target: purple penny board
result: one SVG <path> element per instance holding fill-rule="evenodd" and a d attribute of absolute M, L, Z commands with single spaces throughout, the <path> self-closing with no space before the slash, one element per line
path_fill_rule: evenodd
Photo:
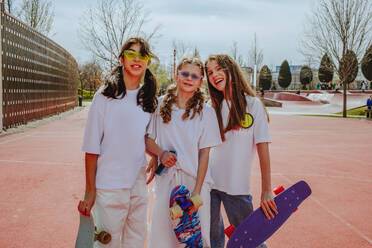
<path fill-rule="evenodd" d="M 202 248 L 203 246 L 202 241 L 201 228 L 199 219 L 198 214 L 198 210 L 190 215 L 187 211 L 183 211 L 183 216 L 177 219 L 172 220 L 173 229 L 179 242 L 185 244 L 185 248 Z M 183 185 L 177 185 L 172 191 L 170 197 L 169 208 L 173 207 L 175 203 L 176 204 L 183 205 L 188 203 L 184 200 L 191 197 L 189 190 Z"/>
<path fill-rule="evenodd" d="M 311 190 L 308 184 L 304 181 L 300 181 L 295 184 L 274 198 L 276 204 L 278 209 L 278 213 L 273 219 L 269 220 L 266 218 L 261 208 L 258 208 L 241 223 L 232 234 L 227 244 L 227 248 L 255 248 L 266 240 L 281 227 L 283 223 L 287 220 L 300 204 L 311 194 Z"/>

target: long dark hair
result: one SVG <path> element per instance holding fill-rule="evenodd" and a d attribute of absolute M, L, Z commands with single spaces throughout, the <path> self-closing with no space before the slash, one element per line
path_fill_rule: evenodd
<path fill-rule="evenodd" d="M 144 81 L 143 85 L 140 89 L 137 95 L 137 105 L 141 105 L 144 112 L 153 113 L 157 106 L 157 100 L 156 96 L 157 92 L 157 82 L 156 78 L 151 71 L 147 68 L 145 72 Z M 121 99 L 125 97 L 126 93 L 126 89 L 125 84 L 123 78 L 123 66 L 118 64 L 112 71 L 109 76 L 105 81 L 105 85 L 102 94 L 109 98 L 117 99 Z M 124 50 L 128 49 L 133 45 L 138 43 L 141 47 L 140 51 L 141 55 L 148 55 L 152 58 L 158 59 L 151 51 L 149 45 L 143 38 L 135 37 L 127 40 L 123 46 L 118 56 L 119 61 L 124 55 Z"/>
<path fill-rule="evenodd" d="M 246 99 L 246 95 L 249 95 L 255 97 L 255 93 L 249 85 L 243 75 L 239 67 L 235 61 L 228 55 L 219 54 L 210 56 L 205 63 L 205 68 L 207 71 L 207 66 L 210 61 L 215 61 L 224 72 L 226 76 L 225 96 L 222 92 L 213 87 L 209 80 L 208 73 L 207 75 L 208 89 L 210 94 L 212 105 L 215 110 L 219 125 L 221 137 L 224 142 L 225 140 L 225 133 L 232 129 L 240 128 L 241 122 L 245 118 L 247 103 Z M 222 118 L 221 112 L 222 104 L 224 97 L 231 101 L 231 106 L 228 123 L 226 129 L 224 128 Z"/>

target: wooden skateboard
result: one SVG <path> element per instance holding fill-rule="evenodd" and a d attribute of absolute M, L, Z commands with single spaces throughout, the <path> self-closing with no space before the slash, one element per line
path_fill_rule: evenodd
<path fill-rule="evenodd" d="M 226 229 L 225 232 L 230 238 L 227 244 L 227 248 L 254 248 L 260 245 L 279 229 L 282 225 L 305 199 L 311 194 L 311 190 L 308 184 L 304 181 L 300 181 L 295 184 L 275 197 L 274 200 L 277 206 L 278 214 L 272 219 L 268 221 L 261 208 L 257 209 L 250 215 L 235 229 L 231 226 Z"/>
<path fill-rule="evenodd" d="M 104 231 L 98 232 L 95 227 L 94 222 L 94 220 L 92 214 L 88 216 L 84 215 L 80 212 L 80 222 L 78 231 L 77 240 L 76 238 L 75 248 L 93 248 L 94 242 L 97 241 L 101 242 L 103 244 L 108 244 L 111 240 L 111 235 L 108 233 Z"/>
<path fill-rule="evenodd" d="M 185 248 L 201 248 L 203 247 L 200 223 L 198 213 L 197 211 L 191 214 L 189 214 L 190 207 L 194 206 L 198 208 L 203 204 L 202 200 L 200 196 L 195 196 L 191 197 L 189 190 L 183 185 L 177 185 L 172 191 L 170 196 L 169 209 L 172 222 L 173 229 L 176 235 L 179 242 L 185 244 Z"/>

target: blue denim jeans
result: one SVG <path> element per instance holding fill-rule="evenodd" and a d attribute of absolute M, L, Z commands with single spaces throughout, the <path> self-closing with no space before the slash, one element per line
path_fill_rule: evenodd
<path fill-rule="evenodd" d="M 253 212 L 252 195 L 230 195 L 220 191 L 213 189 L 211 191 L 211 221 L 210 232 L 211 248 L 223 248 L 225 244 L 224 224 L 221 213 L 221 202 L 223 203 L 229 222 L 236 227 L 248 216 Z M 257 247 L 262 248 L 267 248 L 267 245 L 264 243 Z"/>

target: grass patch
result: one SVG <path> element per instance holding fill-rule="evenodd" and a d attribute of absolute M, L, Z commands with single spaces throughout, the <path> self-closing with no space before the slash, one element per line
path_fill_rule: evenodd
<path fill-rule="evenodd" d="M 347 111 L 347 115 L 352 115 L 365 116 L 365 114 L 364 110 L 368 108 L 365 106 L 356 108 L 348 110 Z M 338 114 L 342 115 L 342 112 L 337 112 L 339 113 L 335 113 Z"/>
<path fill-rule="evenodd" d="M 342 116 L 342 112 L 340 115 L 325 115 L 327 114 L 323 115 L 309 114 L 302 114 L 302 116 L 306 116 L 321 117 L 326 117 L 341 118 L 345 118 Z M 361 119 L 365 119 L 365 116 L 351 116 L 347 115 L 346 119 L 347 118 Z"/>

